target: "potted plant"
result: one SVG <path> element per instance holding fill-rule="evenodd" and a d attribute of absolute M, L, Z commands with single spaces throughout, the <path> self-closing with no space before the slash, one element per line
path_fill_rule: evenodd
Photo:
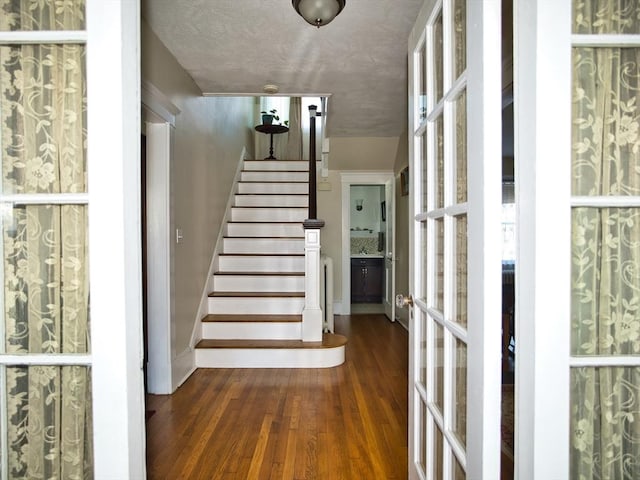
<path fill-rule="evenodd" d="M 273 120 L 279 121 L 279 116 L 277 115 L 277 111 L 274 107 L 274 109 L 272 109 L 268 112 L 264 111 L 261 112 L 262 116 L 262 123 L 265 125 L 271 125 L 273 122 Z"/>

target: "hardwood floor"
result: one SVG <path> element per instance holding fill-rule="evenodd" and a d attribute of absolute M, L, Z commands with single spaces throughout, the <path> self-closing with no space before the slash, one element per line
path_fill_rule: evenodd
<path fill-rule="evenodd" d="M 347 336 L 346 362 L 338 367 L 327 369 L 203 369 L 196 371 L 174 395 L 147 395 L 147 470 L 149 479 L 330 479 L 407 479 L 407 418 L 408 334 L 399 324 L 389 322 L 384 315 L 367 315 L 337 316 L 335 322 L 336 332 Z"/>

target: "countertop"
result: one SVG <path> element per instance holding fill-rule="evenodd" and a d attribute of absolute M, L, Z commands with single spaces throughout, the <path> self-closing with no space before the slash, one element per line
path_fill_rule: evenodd
<path fill-rule="evenodd" d="M 381 254 L 350 254 L 351 258 L 384 258 L 384 255 L 380 253 Z"/>

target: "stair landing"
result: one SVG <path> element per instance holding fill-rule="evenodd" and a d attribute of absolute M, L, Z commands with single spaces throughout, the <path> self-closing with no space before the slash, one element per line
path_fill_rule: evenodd
<path fill-rule="evenodd" d="M 346 337 L 336 334 L 324 334 L 322 342 L 303 342 L 299 340 L 221 340 L 205 339 L 200 341 L 196 347 L 196 363 L 199 367 L 218 368 L 326 368 L 344 364 L 345 354 Z"/>

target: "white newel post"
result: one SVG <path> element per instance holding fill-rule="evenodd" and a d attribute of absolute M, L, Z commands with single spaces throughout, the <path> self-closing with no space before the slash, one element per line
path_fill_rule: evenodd
<path fill-rule="evenodd" d="M 307 226 L 308 220 L 305 223 L 305 305 L 303 310 L 302 335 L 302 340 L 306 342 L 317 342 L 322 341 L 323 317 L 322 311 L 320 307 L 320 244 L 320 225 Z M 314 220 L 317 222 L 325 222 Z"/>

